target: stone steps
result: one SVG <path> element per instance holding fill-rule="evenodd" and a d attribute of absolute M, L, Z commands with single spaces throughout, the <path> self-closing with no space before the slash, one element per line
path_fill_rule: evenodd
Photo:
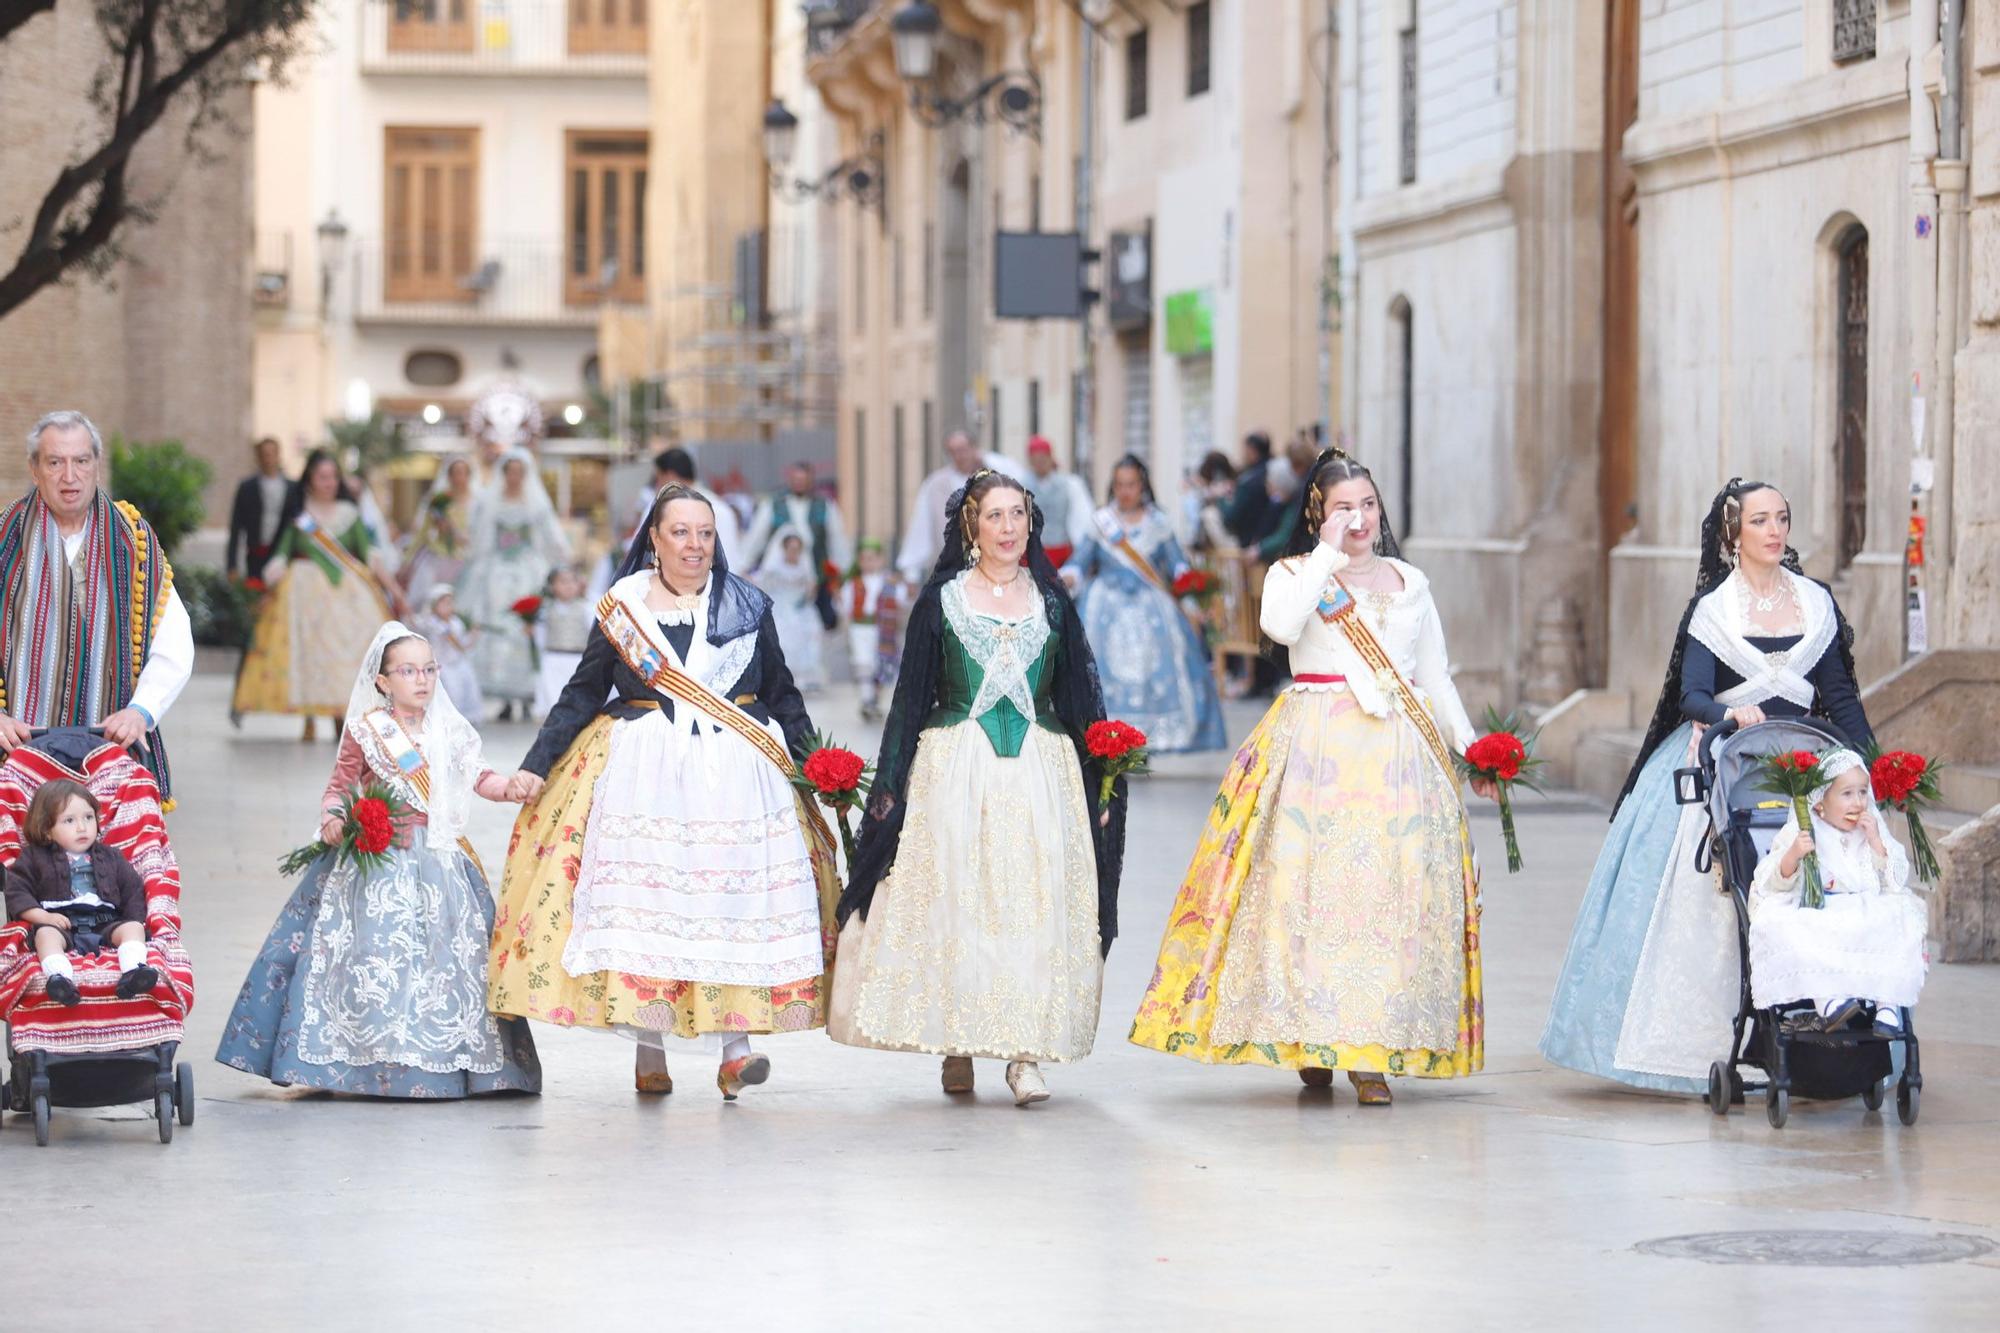
<path fill-rule="evenodd" d="M 1982 812 L 2000 805 L 2000 765 L 1947 765 L 1938 778 L 1943 805 L 1954 811 Z"/>

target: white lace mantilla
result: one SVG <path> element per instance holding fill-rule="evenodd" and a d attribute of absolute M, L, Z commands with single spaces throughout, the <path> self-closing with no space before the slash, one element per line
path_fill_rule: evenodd
<path fill-rule="evenodd" d="M 1028 670 L 1043 652 L 1051 632 L 1038 589 L 1031 586 L 1034 608 L 1021 619 L 1005 619 L 973 609 L 964 590 L 966 575 L 962 574 L 942 588 L 941 603 L 948 625 L 983 672 L 982 682 L 968 713 L 974 719 L 981 717 L 1003 698 L 1013 702 L 1023 718 L 1033 719 L 1037 712 Z"/>

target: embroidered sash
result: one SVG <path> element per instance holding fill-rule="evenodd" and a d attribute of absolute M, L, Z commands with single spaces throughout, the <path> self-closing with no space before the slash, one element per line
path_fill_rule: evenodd
<path fill-rule="evenodd" d="M 799 773 L 788 751 L 740 707 L 675 665 L 673 654 L 626 601 L 608 591 L 597 605 L 598 624 L 614 651 L 647 686 L 696 710 L 746 740 L 792 783 Z M 816 851 L 833 858 L 834 838 L 814 800 L 805 797 L 797 801 Z M 700 637 L 703 628 L 697 623 L 695 636 Z"/>
<path fill-rule="evenodd" d="M 1134 569 L 1141 577 L 1164 594 L 1199 633 L 1199 625 L 1186 611 L 1174 593 L 1171 584 L 1158 569 L 1132 542 L 1111 510 L 1102 508 L 1093 515 L 1101 539 L 1108 549 Z"/>
<path fill-rule="evenodd" d="M 357 740 L 370 760 L 371 769 L 398 790 L 398 794 L 416 809 L 429 816 L 431 789 L 428 762 L 412 737 L 388 709 L 375 709 L 363 715 Z M 457 838 L 457 846 L 485 876 L 484 866 L 467 837 Z M 385 762 L 392 771 L 384 773 L 378 761 Z"/>
<path fill-rule="evenodd" d="M 1399 707 L 1420 735 L 1447 778 L 1456 786 L 1458 773 L 1450 751 L 1431 714 L 1358 613 L 1358 602 L 1337 575 L 1331 577 L 1317 609 L 1323 622 L 1340 630 L 1374 675 L 1384 693 L 1395 698 Z"/>

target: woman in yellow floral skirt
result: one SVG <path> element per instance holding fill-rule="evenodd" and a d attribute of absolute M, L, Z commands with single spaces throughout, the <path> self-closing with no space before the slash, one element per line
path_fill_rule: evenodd
<path fill-rule="evenodd" d="M 1249 1063 L 1297 1070 L 1308 1085 L 1325 1086 L 1334 1069 L 1346 1069 L 1363 1105 L 1389 1104 L 1388 1074 L 1456 1078 L 1483 1066 L 1478 881 L 1458 780 L 1447 747 L 1462 750 L 1475 736 L 1448 672 L 1441 623 L 1423 573 L 1399 560 L 1375 482 L 1361 464 L 1332 449 L 1319 458 L 1303 490 L 1287 556 L 1270 570 L 1263 592 L 1261 627 L 1289 653 L 1295 678 L 1234 756 L 1171 914 L 1156 967 L 1131 1032 L 1133 1043 L 1208 1063 Z"/>
<path fill-rule="evenodd" d="M 664 1039 L 690 1039 L 721 1050 L 716 1082 L 725 1100 L 770 1077 L 771 1061 L 751 1047 L 751 1035 L 822 1027 L 839 879 L 830 828 L 794 784 L 793 755 L 804 756 L 814 730 L 779 646 L 769 597 L 729 571 L 706 497 L 672 485 L 661 491 L 614 584 L 600 602 L 585 652 L 508 791 L 530 803 L 517 820 L 500 892 L 488 974 L 491 1011 L 558 1025 L 618 1030 L 638 1041 L 634 1083 L 641 1093 L 670 1093 Z"/>

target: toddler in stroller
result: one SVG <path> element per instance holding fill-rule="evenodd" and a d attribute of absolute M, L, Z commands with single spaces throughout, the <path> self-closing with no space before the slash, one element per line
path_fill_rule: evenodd
<path fill-rule="evenodd" d="M 1753 999 L 1760 1008 L 1793 1008 L 1809 1001 L 1815 1008 L 1788 1020 L 1793 1031 L 1841 1032 L 1870 1004 L 1874 1009 L 1873 1029 L 1885 1038 L 1902 1035 L 1902 1009 L 1915 1004 L 1924 979 L 1927 913 L 1909 887 L 1909 861 L 1874 803 L 1868 769 L 1859 754 L 1843 747 L 1821 755 L 1820 772 L 1826 781 L 1811 797 L 1809 831 L 1790 821 L 1776 834 L 1751 883 L 1749 945 Z M 1825 896 L 1823 906 L 1809 909 L 1801 904 L 1800 869 L 1806 854 L 1817 854 Z"/>
<path fill-rule="evenodd" d="M 45 961 L 33 935 L 52 933 L 26 921 L 0 924 L 0 1020 L 7 1024 L 8 1079 L 0 1088 L 0 1106 L 32 1114 L 37 1143 L 49 1142 L 51 1107 L 100 1107 L 136 1103 L 150 1104 L 162 1143 L 171 1141 L 175 1124 L 192 1124 L 194 1095 L 191 1066 L 175 1061 L 194 994 L 192 971 L 180 939 L 179 872 L 167 835 L 155 776 L 123 749 L 82 728 L 41 732 L 0 761 L 0 861 L 22 867 L 20 858 L 38 854 L 24 843 L 39 792 L 76 784 L 98 803 L 100 816 L 93 854 L 93 895 L 107 902 L 129 898 L 131 883 L 121 885 L 120 865 L 138 881 L 139 937 L 104 952 L 71 952 Z M 60 897 L 71 897 L 66 852 L 56 851 L 66 864 L 47 870 L 48 887 Z M 66 905 L 59 913 L 77 927 L 85 913 Z M 24 869 L 9 880 L 16 887 L 35 873 Z M 73 984 L 77 998 L 69 1000 L 59 979 Z"/>
<path fill-rule="evenodd" d="M 1792 1095 L 1828 1100 L 1859 1096 L 1871 1112 L 1882 1105 L 1893 1045 L 1902 1046 L 1905 1067 L 1896 1085 L 1898 1118 L 1915 1123 L 1921 1084 L 1919 1045 L 1906 1006 L 1913 1002 L 1923 974 L 1924 912 L 1907 891 L 1907 860 L 1879 822 L 1874 830 L 1883 854 L 1879 870 L 1863 823 L 1881 818 L 1874 810 L 1865 765 L 1830 726 L 1808 718 L 1783 718 L 1740 729 L 1728 721 L 1709 729 L 1701 740 L 1699 767 L 1675 774 L 1679 801 L 1707 805 L 1714 853 L 1736 916 L 1739 953 L 1739 1000 L 1731 1047 L 1710 1069 L 1706 1101 L 1717 1117 L 1745 1099 L 1745 1069 L 1761 1074 L 1768 1122 L 1775 1128 L 1785 1125 Z M 1803 908 L 1794 878 L 1804 854 L 1791 801 L 1762 789 L 1762 771 L 1767 757 L 1802 750 L 1818 752 L 1844 788 L 1836 801 L 1824 787 L 1810 798 L 1819 809 L 1812 836 L 1829 893 L 1822 908 Z M 1850 1027 L 1856 998 L 1886 1002 L 1892 1011 L 1880 1026 Z M 1821 821 L 1828 810 L 1840 815 L 1839 826 Z M 1858 940 L 1864 956 L 1848 956 Z"/>
<path fill-rule="evenodd" d="M 22 852 L 5 874 L 7 915 L 33 927 L 33 942 L 51 998 L 68 1007 L 81 1003 L 69 952 L 90 955 L 109 947 L 115 950 L 120 974 L 115 993 L 122 1001 L 146 994 L 158 984 L 159 972 L 146 963 L 146 893 L 136 870 L 114 849 L 98 840 L 101 805 L 85 786 L 67 778 L 44 782 L 30 802 Z"/>

